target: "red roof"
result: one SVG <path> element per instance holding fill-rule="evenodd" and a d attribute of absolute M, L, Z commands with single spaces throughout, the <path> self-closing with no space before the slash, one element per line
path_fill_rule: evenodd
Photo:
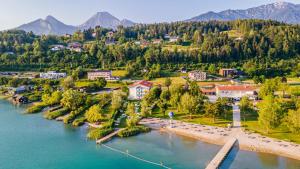
<path fill-rule="evenodd" d="M 206 89 L 208 88 L 202 88 L 200 89 L 202 93 L 215 93 L 216 91 L 216 89 L 214 88 Z"/>
<path fill-rule="evenodd" d="M 217 86 L 216 88 L 217 90 L 234 91 L 253 91 L 257 88 L 256 87 L 247 85 L 229 85 L 227 86 Z"/>
<path fill-rule="evenodd" d="M 134 83 L 131 85 L 130 86 L 130 87 L 134 87 L 140 85 L 148 87 L 152 87 L 153 85 L 153 83 L 143 80 L 141 81 L 137 81 L 139 82 Z"/>

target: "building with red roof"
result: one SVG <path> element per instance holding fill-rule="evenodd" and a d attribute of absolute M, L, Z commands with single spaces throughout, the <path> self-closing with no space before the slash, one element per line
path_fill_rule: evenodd
<path fill-rule="evenodd" d="M 132 84 L 132 85 L 129 86 L 129 95 L 128 99 L 133 100 L 140 100 L 149 92 L 153 85 L 153 83 L 143 80 Z"/>
<path fill-rule="evenodd" d="M 256 98 L 257 96 L 257 87 L 249 85 L 223 85 L 221 86 L 216 86 L 216 96 L 220 97 L 233 98 L 241 98 L 245 96 L 247 96 L 251 98 Z"/>

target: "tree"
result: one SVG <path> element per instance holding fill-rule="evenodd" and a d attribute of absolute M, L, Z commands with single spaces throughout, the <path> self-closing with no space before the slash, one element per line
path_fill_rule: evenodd
<path fill-rule="evenodd" d="M 180 111 L 182 111 L 182 112 L 190 115 L 190 119 L 192 118 L 192 114 L 195 113 L 196 104 L 196 100 L 195 97 L 187 93 L 186 93 L 181 97 L 179 107 Z"/>
<path fill-rule="evenodd" d="M 112 109 L 115 111 L 119 109 L 123 106 L 124 100 L 124 98 L 126 94 L 121 91 L 114 91 L 112 95 L 112 99 L 111 106 L 112 104 Z"/>
<path fill-rule="evenodd" d="M 61 87 L 62 86 L 64 90 L 68 90 L 69 89 L 74 88 L 75 84 L 73 78 L 70 76 L 66 77 L 61 83 Z"/>
<path fill-rule="evenodd" d="M 218 115 L 219 111 L 218 113 L 218 109 L 215 103 L 211 103 L 207 102 L 204 104 L 205 112 L 206 116 L 211 117 L 213 117 L 213 121 L 215 124 L 215 120 Z"/>
<path fill-rule="evenodd" d="M 167 108 L 168 110 L 168 105 L 166 101 L 161 99 L 160 99 L 157 104 L 160 109 L 160 111 L 163 115 L 164 117 L 166 113 Z"/>
<path fill-rule="evenodd" d="M 81 106 L 84 102 L 85 99 L 84 94 L 81 93 L 75 90 L 70 89 L 66 91 L 63 94 L 63 98 L 61 100 L 61 105 L 65 107 L 66 107 L 71 110 L 75 110 Z"/>
<path fill-rule="evenodd" d="M 290 131 L 294 133 L 300 133 L 300 108 L 296 109 L 298 110 L 289 110 L 288 114 L 286 118 L 286 124 Z"/>
<path fill-rule="evenodd" d="M 246 114 L 251 113 L 253 110 L 253 106 L 248 97 L 246 96 L 245 96 L 241 98 L 239 105 L 240 110 L 243 115 L 244 119 L 245 122 L 245 118 Z"/>
<path fill-rule="evenodd" d="M 171 87 L 172 81 L 169 77 L 167 78 L 166 78 L 164 83 L 165 85 L 168 89 L 169 90 L 170 85 Z"/>
<path fill-rule="evenodd" d="M 85 113 L 85 118 L 86 118 L 88 122 L 93 123 L 98 122 L 103 119 L 103 111 L 101 107 L 99 106 L 101 105 L 94 105 L 88 109 Z"/>
<path fill-rule="evenodd" d="M 259 113 L 258 111 L 259 116 L 258 120 L 261 126 L 265 128 L 267 133 L 269 133 L 270 129 L 272 129 L 280 125 L 281 121 L 281 117 L 282 111 L 281 105 L 277 99 L 272 95 L 269 95 L 265 97 L 261 103 L 258 104 Z"/>
<path fill-rule="evenodd" d="M 127 107 L 126 113 L 128 116 L 126 122 L 128 127 L 132 127 L 137 125 L 135 124 L 137 124 L 139 119 L 138 120 L 138 116 L 135 111 L 135 105 L 133 103 L 129 103 Z"/>

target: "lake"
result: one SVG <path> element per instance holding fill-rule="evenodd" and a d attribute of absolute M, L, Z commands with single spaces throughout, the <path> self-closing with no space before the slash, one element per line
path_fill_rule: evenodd
<path fill-rule="evenodd" d="M 68 125 L 65 125 L 60 122 L 44 120 L 41 114 L 29 115 L 23 115 L 24 111 L 23 107 L 15 106 L 4 100 L 0 100 L 0 169 L 101 169 L 158 169 L 162 167 L 135 159 L 102 146 L 97 146 L 94 141 L 88 141 L 86 138 L 86 127 L 74 128 Z M 158 163 L 162 163 L 167 166 L 173 169 L 189 169 L 204 168 L 221 147 L 169 133 L 164 133 L 156 131 L 134 137 L 123 139 L 116 138 L 104 145 L 127 152 L 143 159 Z M 267 168 L 274 169 L 280 168 L 300 169 L 300 162 L 286 158 L 265 154 L 234 150 L 224 162 L 221 168 L 239 169 L 248 168 Z"/>

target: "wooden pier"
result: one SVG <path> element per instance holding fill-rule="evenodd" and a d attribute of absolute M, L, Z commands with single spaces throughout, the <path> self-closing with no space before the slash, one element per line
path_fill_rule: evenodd
<path fill-rule="evenodd" d="M 216 155 L 211 162 L 207 165 L 206 169 L 215 169 L 219 168 L 221 164 L 229 153 L 232 148 L 235 144 L 237 140 L 236 138 L 233 138 L 229 140 Z"/>
<path fill-rule="evenodd" d="M 97 140 L 96 143 L 99 144 L 103 143 L 111 139 L 121 131 L 125 129 L 116 129 L 114 132 L 102 138 Z"/>

